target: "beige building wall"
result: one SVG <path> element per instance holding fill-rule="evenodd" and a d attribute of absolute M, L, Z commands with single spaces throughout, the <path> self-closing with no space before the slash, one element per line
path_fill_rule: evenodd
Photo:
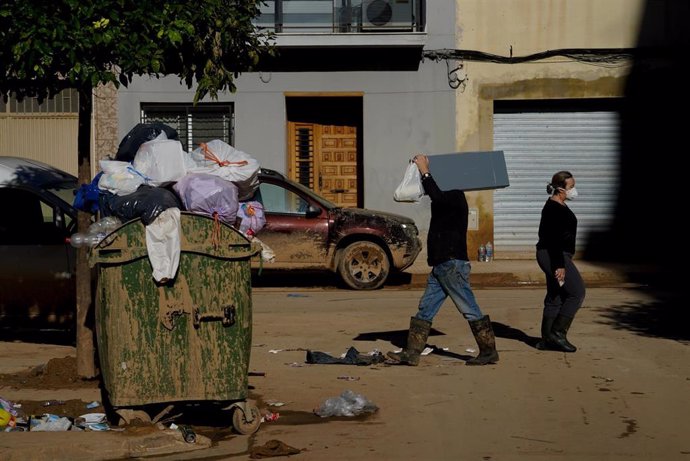
<path fill-rule="evenodd" d="M 641 0 L 457 0 L 457 49 L 478 51 L 508 57 L 524 56 L 551 50 L 571 48 L 634 48 L 645 3 Z M 495 100 L 508 99 L 520 100 L 613 97 L 622 97 L 631 63 L 626 61 L 615 64 L 600 64 L 584 63 L 560 56 L 544 60 L 518 64 L 504 64 L 472 61 L 458 62 L 462 67 L 457 76 L 465 82 L 456 92 L 457 150 L 462 151 L 493 150 L 493 105 Z M 469 206 L 478 209 L 479 231 L 469 231 L 468 242 L 470 254 L 475 254 L 479 242 L 493 241 L 493 191 L 468 193 Z M 501 255 L 505 257 L 515 257 L 519 255 Z"/>
<path fill-rule="evenodd" d="M 77 158 L 77 136 L 78 118 L 77 114 L 32 114 L 0 113 L 0 155 L 14 156 L 36 160 L 55 166 L 76 176 L 78 171 Z"/>

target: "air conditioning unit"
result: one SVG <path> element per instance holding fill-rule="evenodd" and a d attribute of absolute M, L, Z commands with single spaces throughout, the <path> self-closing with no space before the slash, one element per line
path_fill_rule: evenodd
<path fill-rule="evenodd" d="M 362 0 L 362 31 L 413 31 L 413 0 Z"/>

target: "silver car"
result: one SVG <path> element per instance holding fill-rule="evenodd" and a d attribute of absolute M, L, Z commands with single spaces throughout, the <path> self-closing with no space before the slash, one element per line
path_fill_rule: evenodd
<path fill-rule="evenodd" d="M 3 206 L 0 216 L 0 328 L 16 331 L 25 329 L 38 330 L 62 330 L 74 328 L 75 295 L 75 274 L 76 252 L 67 239 L 76 229 L 76 212 L 71 205 L 77 185 L 77 178 L 53 167 L 37 161 L 13 157 L 0 157 L 0 202 Z"/>

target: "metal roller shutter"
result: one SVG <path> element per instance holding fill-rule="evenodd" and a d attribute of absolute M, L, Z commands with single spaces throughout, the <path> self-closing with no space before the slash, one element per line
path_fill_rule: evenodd
<path fill-rule="evenodd" d="M 569 170 L 575 177 L 579 196 L 568 204 L 578 218 L 577 250 L 585 249 L 589 232 L 604 230 L 611 220 L 617 198 L 619 171 L 619 117 L 616 112 L 608 111 L 576 112 L 494 113 L 494 149 L 504 151 L 511 186 L 494 192 L 494 235 L 496 252 L 532 251 L 536 243 L 541 210 L 545 201 L 548 197 L 545 188 L 554 173 L 561 170 Z"/>

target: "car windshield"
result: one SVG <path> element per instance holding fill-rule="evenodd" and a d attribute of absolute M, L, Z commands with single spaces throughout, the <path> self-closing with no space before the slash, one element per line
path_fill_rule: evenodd
<path fill-rule="evenodd" d="M 73 205 L 75 195 L 76 183 L 72 182 L 64 182 L 62 183 L 57 183 L 51 184 L 45 188 L 46 191 L 54 195 L 71 206 Z"/>
<path fill-rule="evenodd" d="M 327 209 L 332 209 L 340 207 L 332 202 L 317 194 L 312 190 L 301 184 L 287 178 L 284 180 L 319 203 Z"/>

